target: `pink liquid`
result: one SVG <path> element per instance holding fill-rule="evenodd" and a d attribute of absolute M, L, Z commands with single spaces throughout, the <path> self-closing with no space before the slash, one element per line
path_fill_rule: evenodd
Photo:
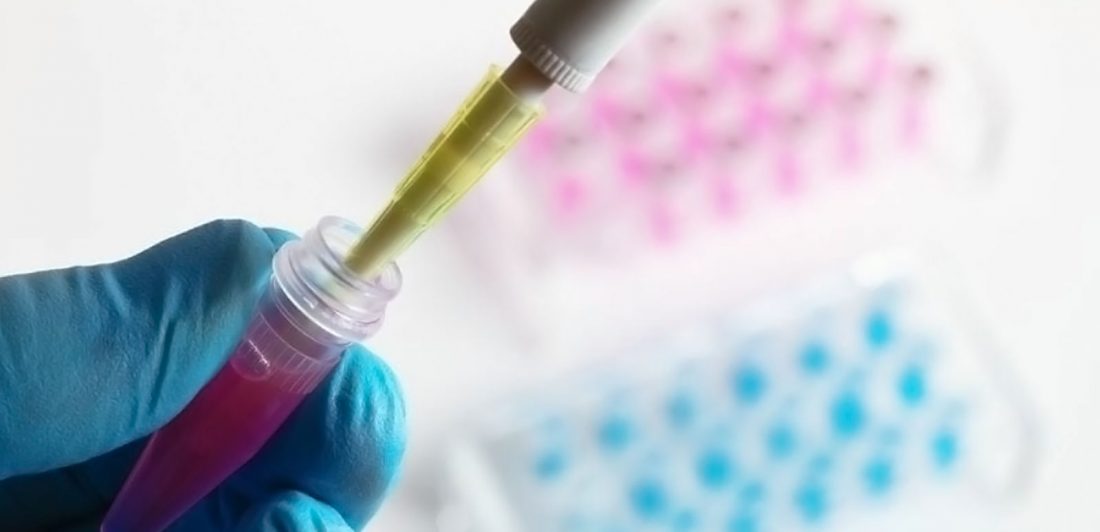
<path fill-rule="evenodd" d="M 568 241 L 593 231 L 636 231 L 648 237 L 637 241 L 647 244 L 675 244 L 712 221 L 728 221 L 756 211 L 756 202 L 798 198 L 816 190 L 821 177 L 856 177 L 867 171 L 892 141 L 916 155 L 930 135 L 932 72 L 927 65 L 910 64 L 897 40 L 900 19 L 865 0 L 828 0 L 811 9 L 809 0 L 780 0 L 750 8 L 741 4 L 716 6 L 705 19 L 713 28 L 698 24 L 703 20 L 669 18 L 670 23 L 626 51 L 630 60 L 617 62 L 613 81 L 596 81 L 591 98 L 574 100 L 555 112 L 573 113 L 567 122 L 593 125 L 572 130 L 582 151 L 548 144 L 546 157 L 526 157 L 521 172 L 544 177 L 550 185 L 530 196 L 549 208 L 532 210 L 549 214 L 548 231 L 559 231 Z M 737 166 L 738 181 L 717 177 L 732 164 Z M 662 200 L 676 189 L 677 199 Z M 537 137 L 530 144 L 544 146 Z M 677 164 L 669 171 L 665 161 Z"/>
<path fill-rule="evenodd" d="M 903 143 L 906 147 L 913 148 L 918 146 L 923 135 L 925 110 L 928 86 L 932 79 L 932 72 L 929 67 L 921 65 L 914 68 L 909 76 L 902 106 L 901 137 Z"/>
<path fill-rule="evenodd" d="M 561 180 L 557 185 L 556 198 L 556 207 L 559 217 L 563 220 L 569 220 L 576 216 L 580 211 L 585 199 L 585 184 L 586 180 L 581 178 L 567 177 Z"/>
<path fill-rule="evenodd" d="M 719 217 L 725 219 L 733 218 L 737 213 L 739 205 L 739 201 L 737 188 L 734 186 L 732 177 L 726 176 L 718 176 L 712 180 L 712 188 L 711 195 L 713 198 L 715 210 Z"/>
<path fill-rule="evenodd" d="M 799 167 L 799 163 L 793 149 L 788 147 L 783 147 L 777 157 L 775 163 L 775 175 L 776 185 L 780 193 L 786 196 L 793 196 L 800 192 L 802 182 L 801 171 Z"/>
<path fill-rule="evenodd" d="M 256 454 L 267 440 L 338 361 L 341 347 L 315 342 L 287 320 L 269 300 L 262 307 L 226 364 L 177 417 L 152 436 L 100 528 L 104 532 L 140 531 L 145 532 L 163 530 Z"/>

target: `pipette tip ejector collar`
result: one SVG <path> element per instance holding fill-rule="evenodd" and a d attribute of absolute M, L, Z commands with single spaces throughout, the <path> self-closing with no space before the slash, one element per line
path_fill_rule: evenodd
<path fill-rule="evenodd" d="M 537 0 L 511 28 L 511 36 L 522 56 L 554 83 L 572 92 L 583 92 L 624 44 L 629 37 L 660 0 Z"/>

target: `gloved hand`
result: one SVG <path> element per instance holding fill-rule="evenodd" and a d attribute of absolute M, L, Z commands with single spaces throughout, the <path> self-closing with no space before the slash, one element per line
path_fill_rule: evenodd
<path fill-rule="evenodd" d="M 221 367 L 244 330 L 268 280 L 273 254 L 291 235 L 239 221 L 216 221 L 170 239 L 132 258 L 113 264 L 34 273 L 0 279 L 0 530 L 95 530 L 150 434 L 171 419 Z M 376 510 L 397 470 L 405 445 L 405 411 L 400 389 L 384 361 L 355 346 L 255 457 L 173 525 L 173 530 L 345 530 L 362 528 Z"/>

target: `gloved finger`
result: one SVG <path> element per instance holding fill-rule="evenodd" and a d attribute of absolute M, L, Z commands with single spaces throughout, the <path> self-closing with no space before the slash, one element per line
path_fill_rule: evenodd
<path fill-rule="evenodd" d="M 220 530 L 232 530 L 242 532 L 290 531 L 297 532 L 312 532 L 345 531 L 349 532 L 353 531 L 336 510 L 304 493 L 293 491 L 283 491 L 257 503 L 247 510 L 237 524 Z M 101 516 L 77 522 L 65 521 L 42 527 L 22 524 L 17 522 L 3 524 L 12 526 L 4 530 L 54 530 L 68 532 L 96 532 L 100 530 Z M 188 530 L 175 525 L 172 529 Z"/>
<path fill-rule="evenodd" d="M 289 231 L 277 228 L 265 227 L 263 230 L 270 240 L 276 250 L 286 243 L 290 241 L 298 239 L 297 235 Z"/>
<path fill-rule="evenodd" d="M 397 379 L 383 360 L 359 345 L 351 347 L 334 370 L 302 404 L 257 456 L 173 525 L 172 530 L 227 530 L 242 527 L 252 519 L 254 510 L 289 489 L 309 493 L 357 530 L 363 527 L 376 510 L 397 473 L 406 442 L 405 404 Z M 14 529 L 68 529 L 71 523 L 98 523 L 144 444 L 145 438 L 87 462 L 35 475 L 21 476 L 0 483 L 0 522 Z"/>
<path fill-rule="evenodd" d="M 148 434 L 175 416 L 222 364 L 245 327 L 270 275 L 271 258 L 286 235 L 262 230 L 244 221 L 217 221 L 183 233 L 119 263 L 28 274 L 0 279 L 0 390 L 0 470 L 0 481 L 14 475 L 45 471 L 87 460 Z M 94 486 L 112 495 L 118 486 Z"/>
<path fill-rule="evenodd" d="M 84 463 L 36 474 L 17 476 L 0 482 L 0 530 L 52 530 L 69 532 L 98 531 L 102 518 L 113 495 L 102 486 L 120 486 L 148 438 L 144 438 Z"/>
<path fill-rule="evenodd" d="M 334 370 L 300 406 L 256 456 L 179 521 L 179 530 L 217 530 L 231 528 L 251 506 L 289 489 L 305 493 L 335 510 L 352 528 L 361 529 L 377 509 L 398 471 L 406 440 L 405 403 L 396 378 L 384 361 L 361 346 L 353 346 L 345 354 Z"/>
<path fill-rule="evenodd" d="M 233 530 L 240 532 L 283 532 L 287 531 L 302 532 L 337 532 L 353 530 L 333 508 L 299 491 L 289 491 L 278 493 L 251 508 L 238 525 Z"/>
<path fill-rule="evenodd" d="M 90 489 L 85 479 L 64 468 L 43 473 L 13 477 L 0 483 L 0 530 L 62 530 L 101 512 L 104 505 L 104 498 L 97 496 L 94 489 Z"/>

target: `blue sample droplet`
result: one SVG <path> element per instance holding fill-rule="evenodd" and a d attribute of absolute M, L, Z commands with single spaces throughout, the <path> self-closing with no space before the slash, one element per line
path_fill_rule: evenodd
<path fill-rule="evenodd" d="M 937 466 L 943 469 L 949 468 L 957 462 L 959 451 L 958 436 L 954 433 L 945 429 L 936 434 L 933 438 L 931 444 L 931 449 L 934 462 Z"/>
<path fill-rule="evenodd" d="M 697 473 L 700 483 L 705 487 L 712 489 L 719 489 L 729 484 L 735 473 L 733 464 L 727 454 L 721 450 L 714 449 L 703 452 L 697 459 Z"/>
<path fill-rule="evenodd" d="M 892 487 L 894 483 L 894 468 L 892 463 L 886 457 L 876 457 L 869 462 L 865 467 L 863 471 L 863 478 L 866 489 L 871 493 L 877 495 L 881 495 L 887 493 Z"/>
<path fill-rule="evenodd" d="M 819 375 L 825 372 L 828 368 L 830 361 L 830 356 L 828 350 L 823 344 L 817 342 L 813 342 L 808 344 L 804 347 L 800 356 L 800 363 L 804 372 L 811 375 Z"/>
<path fill-rule="evenodd" d="M 541 480 L 548 481 L 558 478 L 565 471 L 568 461 L 565 452 L 560 450 L 552 450 L 541 454 L 536 460 L 534 467 L 536 476 Z"/>
<path fill-rule="evenodd" d="M 616 452 L 625 449 L 629 444 L 633 438 L 633 428 L 629 421 L 621 416 L 612 416 L 605 420 L 600 426 L 598 432 L 598 440 L 602 448 L 608 451 Z"/>
<path fill-rule="evenodd" d="M 806 522 L 818 522 L 824 518 L 828 512 L 829 508 L 828 494 L 825 488 L 819 484 L 815 483 L 808 483 L 799 488 L 796 493 L 794 502 L 799 513 Z"/>
<path fill-rule="evenodd" d="M 767 385 L 767 378 L 762 369 L 752 364 L 739 367 L 734 373 L 733 380 L 733 385 L 735 396 L 741 403 L 748 404 L 753 404 L 759 401 L 766 391 Z"/>
<path fill-rule="evenodd" d="M 861 431 L 866 423 L 866 415 L 864 406 L 861 400 L 852 393 L 845 393 L 836 400 L 832 407 L 831 417 L 834 430 L 838 435 L 846 438 L 855 436 Z"/>
<path fill-rule="evenodd" d="M 696 409 L 695 404 L 691 397 L 685 393 L 679 393 L 670 398 L 667 404 L 667 413 L 670 423 L 674 428 L 683 429 L 690 426 L 695 417 Z"/>
<path fill-rule="evenodd" d="M 759 528 L 757 519 L 753 515 L 747 514 L 742 514 L 732 518 L 727 528 L 728 532 L 757 532 Z"/>
<path fill-rule="evenodd" d="M 923 368 L 914 365 L 907 368 L 903 371 L 898 380 L 897 387 L 898 393 L 903 403 L 909 406 L 916 406 L 922 402 L 926 396 L 927 392 L 926 376 Z"/>
<path fill-rule="evenodd" d="M 893 341 L 895 332 L 891 317 L 885 310 L 879 309 L 870 313 L 867 317 L 865 325 L 865 334 L 868 345 L 875 350 L 880 350 L 886 348 Z"/>
<path fill-rule="evenodd" d="M 792 455 L 796 448 L 797 444 L 796 436 L 792 427 L 788 424 L 782 423 L 771 428 L 767 434 L 766 443 L 769 453 L 773 458 L 781 460 Z"/>
<path fill-rule="evenodd" d="M 666 492 L 663 485 L 653 480 L 644 480 L 637 483 L 631 488 L 630 495 L 630 499 L 635 512 L 639 516 L 646 519 L 655 519 L 665 512 L 668 502 Z"/>

